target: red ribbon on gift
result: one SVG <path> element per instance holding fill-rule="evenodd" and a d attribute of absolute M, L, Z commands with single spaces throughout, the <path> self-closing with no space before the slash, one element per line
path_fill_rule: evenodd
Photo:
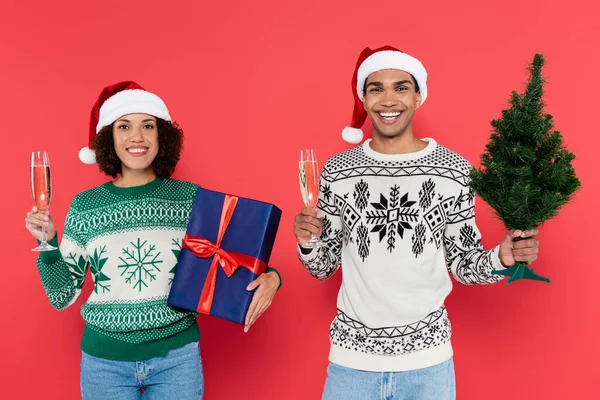
<path fill-rule="evenodd" d="M 240 253 L 227 251 L 221 248 L 221 243 L 235 209 L 238 201 L 238 197 L 229 195 L 225 195 L 225 200 L 223 206 L 218 234 L 216 244 L 204 238 L 189 235 L 185 235 L 182 248 L 187 248 L 196 256 L 202 258 L 207 258 L 214 257 L 209 269 L 207 276 L 199 301 L 197 311 L 204 314 L 210 314 L 211 309 L 214 296 L 218 265 L 221 266 L 227 277 L 231 277 L 236 270 L 241 267 L 245 268 L 257 275 L 265 271 L 267 266 L 264 262 L 257 258 Z"/>

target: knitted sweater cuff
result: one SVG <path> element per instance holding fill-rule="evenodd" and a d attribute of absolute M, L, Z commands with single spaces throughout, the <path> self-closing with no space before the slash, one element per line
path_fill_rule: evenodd
<path fill-rule="evenodd" d="M 280 283 L 277 290 L 279 290 L 281 288 L 282 284 L 282 279 L 280 274 L 277 269 L 271 267 L 267 267 L 266 273 L 271 272 L 275 272 L 279 277 Z"/>
<path fill-rule="evenodd" d="M 491 258 L 492 264 L 495 270 L 503 270 L 507 268 L 502 265 L 502 264 L 499 259 L 499 245 L 492 249 L 492 250 Z"/>
<path fill-rule="evenodd" d="M 52 246 L 57 248 L 57 250 L 47 251 L 40 252 L 39 256 L 44 264 L 52 264 L 60 260 L 62 256 L 59 249 L 58 238 L 58 231 L 54 238 L 47 243 Z M 41 241 L 37 240 L 38 245 L 41 244 Z"/>

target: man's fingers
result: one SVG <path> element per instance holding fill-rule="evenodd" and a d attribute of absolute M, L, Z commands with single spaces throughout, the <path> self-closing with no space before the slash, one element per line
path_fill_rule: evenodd
<path fill-rule="evenodd" d="M 315 227 L 320 228 L 322 225 L 321 221 L 317 219 L 310 217 L 302 217 L 302 218 L 295 221 L 296 226 L 297 225 L 303 225 L 303 224 L 315 226 Z"/>
<path fill-rule="evenodd" d="M 539 232 L 540 231 L 536 228 L 533 229 L 524 231 L 518 229 L 510 231 L 510 235 L 513 239 L 516 238 L 532 238 L 536 236 Z"/>
<path fill-rule="evenodd" d="M 300 214 L 295 217 L 294 226 L 294 233 L 299 243 L 303 244 L 302 243 L 309 240 L 314 235 L 316 236 L 321 234 L 322 227 L 322 223 L 321 219 L 317 217 L 318 211 L 317 209 L 312 209 L 306 208 L 302 210 Z"/>
<path fill-rule="evenodd" d="M 536 248 L 527 248 L 523 249 L 513 250 L 513 256 L 515 257 L 524 256 L 528 256 L 538 254 L 538 249 Z"/>
<path fill-rule="evenodd" d="M 309 240 L 312 235 L 320 235 L 322 230 L 322 223 L 320 219 L 310 216 L 302 215 L 298 215 L 295 220 L 294 227 L 294 232 L 296 236 L 299 241 L 305 240 Z"/>
<path fill-rule="evenodd" d="M 539 242 L 537 240 L 533 239 L 525 239 L 527 240 L 523 240 L 515 242 L 514 241 L 512 248 L 516 250 L 518 249 L 531 248 L 537 247 L 539 246 Z"/>
<path fill-rule="evenodd" d="M 311 224 L 307 223 L 299 223 L 297 226 L 297 228 L 301 230 L 306 231 L 312 234 L 316 234 L 320 233 L 321 229 L 321 228 Z"/>
<path fill-rule="evenodd" d="M 318 218 L 318 209 L 314 208 L 305 208 L 301 211 L 301 215 L 316 218 Z"/>
<path fill-rule="evenodd" d="M 319 227 L 323 224 L 322 223 L 321 219 L 313 216 L 303 215 L 298 215 L 295 220 L 295 223 L 308 223 Z"/>
<path fill-rule="evenodd" d="M 522 231 L 517 229 L 518 230 L 514 230 L 510 231 L 508 236 L 512 239 L 516 238 L 521 237 L 523 232 Z"/>
<path fill-rule="evenodd" d="M 527 230 L 523 232 L 522 237 L 531 237 L 536 236 L 539 232 L 539 231 L 536 227 L 535 229 Z"/>
<path fill-rule="evenodd" d="M 507 232 L 503 240 L 504 243 L 510 244 L 509 247 L 512 248 L 513 248 L 514 239 L 520 236 L 521 231 L 516 230 L 512 230 L 512 231 Z"/>

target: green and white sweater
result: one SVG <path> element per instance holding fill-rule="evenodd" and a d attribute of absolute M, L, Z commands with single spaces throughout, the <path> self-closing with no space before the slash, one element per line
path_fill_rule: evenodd
<path fill-rule="evenodd" d="M 80 295 L 88 267 L 90 269 L 94 285 L 92 293 L 80 311 L 86 323 L 81 345 L 83 351 L 93 356 L 115 360 L 141 360 L 165 354 L 170 350 L 200 339 L 196 321 L 197 313 L 176 310 L 167 305 L 167 300 L 198 185 L 189 182 L 157 178 L 149 184 L 121 189 L 110 182 L 81 193 L 74 198 L 67 215 L 60 250 L 40 253 L 38 267 L 47 296 L 54 308 L 61 310 L 73 304 Z M 58 245 L 55 237 L 52 244 Z"/>

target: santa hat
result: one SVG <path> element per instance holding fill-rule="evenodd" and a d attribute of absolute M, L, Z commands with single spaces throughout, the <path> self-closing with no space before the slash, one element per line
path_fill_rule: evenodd
<path fill-rule="evenodd" d="M 366 48 L 361 52 L 356 65 L 352 80 L 352 88 L 355 102 L 351 125 L 343 129 L 342 133 L 342 137 L 346 142 L 355 144 L 361 142 L 363 138 L 363 133 L 361 128 L 367 118 L 367 114 L 363 107 L 364 94 L 363 89 L 368 76 L 378 71 L 386 69 L 392 69 L 401 70 L 411 74 L 418 84 L 421 96 L 421 104 L 424 103 L 427 97 L 427 88 L 426 83 L 427 77 L 427 73 L 421 62 L 415 58 L 391 46 L 384 46 L 374 50 Z"/>
<path fill-rule="evenodd" d="M 111 124 L 124 115 L 134 113 L 141 113 L 148 114 L 167 121 L 172 121 L 165 103 L 158 96 L 145 90 L 138 83 L 131 81 L 124 81 L 105 87 L 101 92 L 91 111 L 88 142 L 88 146 L 81 149 L 79 153 L 79 159 L 86 164 L 96 164 L 95 152 L 93 149 L 93 142 L 96 135 L 101 129 Z"/>

